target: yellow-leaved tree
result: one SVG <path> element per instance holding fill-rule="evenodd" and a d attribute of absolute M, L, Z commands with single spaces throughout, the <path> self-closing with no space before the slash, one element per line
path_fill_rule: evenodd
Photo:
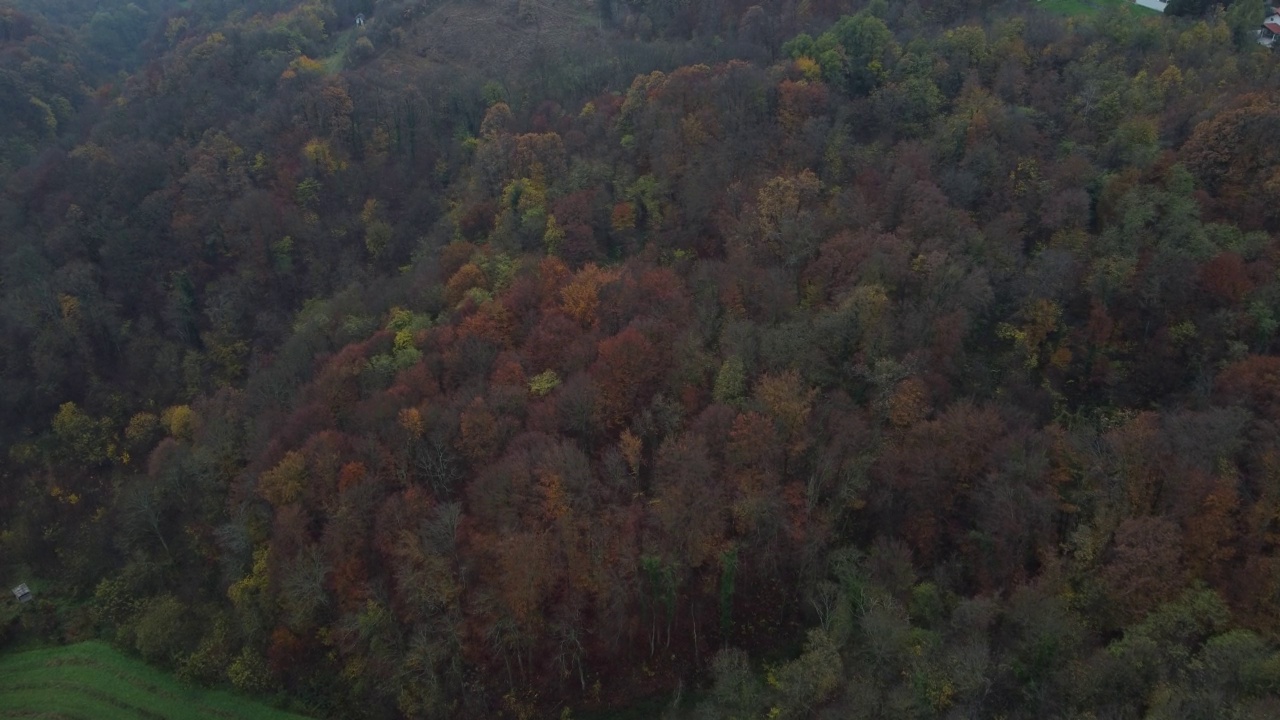
<path fill-rule="evenodd" d="M 279 507 L 293 502 L 299 498 L 307 478 L 307 471 L 305 459 L 299 451 L 289 451 L 276 466 L 259 477 L 258 493 L 274 506 Z"/>

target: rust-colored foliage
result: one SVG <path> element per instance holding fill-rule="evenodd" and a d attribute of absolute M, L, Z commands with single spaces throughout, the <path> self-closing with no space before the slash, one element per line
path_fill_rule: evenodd
<path fill-rule="evenodd" d="M 543 313 L 538 323 L 530 332 L 521 352 L 523 358 L 532 373 L 536 374 L 552 369 L 562 377 L 567 377 L 574 371 L 584 368 L 594 355 L 593 340 L 590 335 L 585 335 L 580 325 L 567 315 L 557 311 Z"/>
<path fill-rule="evenodd" d="M 629 469 L 633 475 L 638 474 L 641 462 L 642 440 L 628 430 L 624 430 L 620 437 L 619 444 L 620 450 Z"/>
<path fill-rule="evenodd" d="M 963 525 L 966 508 L 977 484 L 991 468 L 995 460 L 999 442 L 1005 430 L 1003 421 L 995 407 L 956 403 L 935 418 L 912 425 L 878 458 L 873 475 L 884 485 L 874 488 L 871 498 L 872 510 L 890 512 L 919 558 L 931 558 L 951 541 L 959 540 L 952 534 Z"/>
<path fill-rule="evenodd" d="M 485 201 L 474 205 L 461 212 L 458 221 L 459 232 L 469 241 L 484 241 L 494 228 L 494 219 L 498 212 L 497 202 L 491 201 Z M 459 254 L 474 248 L 459 247 L 452 252 Z M 446 263 L 446 258 L 442 258 L 442 266 L 448 267 L 453 263 Z M 460 265 L 451 267 L 455 272 Z M 459 243 L 463 247 L 469 243 Z M 470 251 L 465 257 L 470 258 Z"/>
<path fill-rule="evenodd" d="M 467 263 L 458 269 L 449 279 L 445 287 L 445 300 L 452 305 L 458 304 L 465 296 L 468 291 L 475 288 L 483 289 L 487 287 L 488 281 L 483 271 L 473 263 Z"/>
<path fill-rule="evenodd" d="M 602 287 L 617 280 L 619 276 L 616 271 L 604 270 L 594 265 L 589 264 L 577 273 L 572 280 L 561 289 L 562 309 L 564 313 L 575 320 L 584 328 L 593 328 L 598 321 L 597 312 L 600 300 L 599 295 Z"/>
<path fill-rule="evenodd" d="M 1237 514 L 1239 507 L 1239 499 L 1236 487 L 1236 478 L 1227 476 L 1214 479 L 1192 516 L 1185 521 L 1185 545 L 1188 568 L 1194 576 L 1204 578 L 1217 584 L 1224 578 L 1237 553 L 1236 542 L 1239 534 Z"/>
<path fill-rule="evenodd" d="M 734 420 L 725 447 L 725 457 L 732 466 L 743 468 L 765 465 L 775 468 L 779 462 L 781 449 L 776 424 L 773 420 L 757 412 L 748 412 L 737 416 Z"/>
<path fill-rule="evenodd" d="M 1185 573 L 1177 525 L 1161 517 L 1139 517 L 1124 520 L 1116 530 L 1110 557 L 1101 572 L 1101 578 L 1107 589 L 1108 597 L 1128 622 L 1140 618 L 1148 611 L 1173 598 L 1184 585 Z"/>
<path fill-rule="evenodd" d="M 935 716 L 1269 714 L 1280 619 L 1280 311 L 1279 109 L 1265 52 L 1240 53 L 1246 5 L 1187 23 L 990 16 L 982 3 L 924 3 L 924 12 L 869 6 L 814 40 L 850 3 L 589 2 L 625 57 L 581 64 L 595 41 L 547 3 L 520 0 L 501 52 L 456 56 L 440 30 L 482 42 L 483 3 L 452 3 L 430 14 L 380 6 L 348 68 L 278 52 L 281 37 L 317 58 L 353 3 L 290 2 L 277 14 L 176 11 L 126 62 L 105 51 L 120 13 L 98 12 L 86 33 L 0 7 L 0 144 L 0 386 L 0 555 L 45 574 L 49 587 L 93 590 L 105 624 L 144 644 L 175 599 L 191 616 L 170 630 L 179 668 L 210 678 L 279 682 L 291 702 L 341 715 L 455 717 L 610 715 L 639 697 L 682 697 L 679 713 L 710 717 L 842 717 L 879 711 Z M 618 72 L 666 48 L 684 56 L 759 58 L 646 72 L 615 93 Z M 1189 587 L 1220 592 L 1231 620 L 1195 589 L 1213 628 L 1186 638 Z M 22 633 L 85 634 L 76 613 L 25 623 Z"/>
<path fill-rule="evenodd" d="M 890 423 L 899 428 L 907 427 L 923 419 L 928 410 L 927 388 L 920 378 L 914 376 L 901 381 L 895 388 L 888 401 L 888 416 Z"/>
<path fill-rule="evenodd" d="M 806 386 L 797 370 L 791 369 L 778 374 L 767 374 L 757 381 L 753 394 L 755 399 L 777 423 L 783 439 L 787 444 L 788 453 L 797 454 L 804 450 L 808 442 L 806 427 L 817 391 Z"/>
<path fill-rule="evenodd" d="M 628 202 L 620 202 L 615 205 L 611 212 L 611 227 L 615 233 L 621 233 L 634 230 L 636 226 L 636 211 L 634 205 Z"/>
<path fill-rule="evenodd" d="M 289 629 L 283 626 L 278 626 L 272 631 L 267 652 L 268 665 L 274 673 L 280 674 L 304 661 L 307 648 L 303 641 Z"/>
<path fill-rule="evenodd" d="M 459 448 L 468 459 L 478 464 L 490 459 L 496 451 L 499 442 L 497 420 L 487 407 L 482 399 L 476 397 L 461 414 Z"/>
<path fill-rule="evenodd" d="M 1280 164 L 1280 150 L 1273 141 L 1280 129 L 1280 106 L 1271 95 L 1257 93 L 1238 96 L 1232 107 L 1199 124 L 1183 149 L 1183 156 L 1188 166 L 1207 187 L 1212 195 L 1219 215 L 1249 229 L 1265 227 L 1273 230 L 1280 216 L 1280 182 L 1275 170 Z"/>
<path fill-rule="evenodd" d="M 1170 469 L 1166 463 L 1167 457 L 1160 446 L 1160 436 L 1159 417 L 1154 413 L 1142 413 L 1123 425 L 1106 434 L 1106 442 L 1111 451 L 1115 469 L 1124 492 L 1128 512 L 1141 516 L 1151 512 L 1157 507 Z"/>
<path fill-rule="evenodd" d="M 497 541 L 494 547 L 498 572 L 496 577 L 505 609 L 520 626 L 537 626 L 543 622 L 544 615 L 542 610 L 549 591 L 558 581 L 545 538 L 529 533 L 514 533 Z"/>
<path fill-rule="evenodd" d="M 590 372 L 598 388 L 598 403 L 600 420 L 607 427 L 613 428 L 622 425 L 630 414 L 653 389 L 654 382 L 661 376 L 664 360 L 649 339 L 634 327 L 628 327 L 618 334 L 601 342 L 599 346 L 598 357 Z"/>
<path fill-rule="evenodd" d="M 357 485 L 364 480 L 368 472 L 363 463 L 357 462 L 348 462 L 343 466 L 338 478 L 338 492 L 341 493 Z"/>
<path fill-rule="evenodd" d="M 1225 252 L 1214 257 L 1203 266 L 1201 272 L 1201 282 L 1206 292 L 1221 302 L 1228 304 L 1237 304 L 1249 294 L 1253 286 L 1243 260 L 1237 253 Z"/>
<path fill-rule="evenodd" d="M 476 337 L 500 347 L 508 347 L 512 341 L 513 323 L 509 311 L 499 302 L 486 302 L 475 311 L 467 315 L 458 326 L 458 334 L 459 340 L 469 337 Z"/>
<path fill-rule="evenodd" d="M 640 317 L 656 318 L 678 327 L 686 321 L 691 308 L 691 302 L 683 281 L 672 269 L 663 267 L 643 267 L 624 274 L 617 295 L 611 298 L 609 315 L 617 318 L 619 322 Z"/>
<path fill-rule="evenodd" d="M 1219 397 L 1225 400 L 1244 403 L 1260 414 L 1273 420 L 1280 420 L 1280 357 L 1273 356 L 1251 355 L 1243 359 L 1228 365 L 1219 375 L 1215 383 L 1215 389 Z"/>
<path fill-rule="evenodd" d="M 806 119 L 820 114 L 826 111 L 828 96 L 827 87 L 822 83 L 803 80 L 785 80 L 778 86 L 778 110 L 779 122 L 787 132 L 793 133 L 800 129 Z"/>
<path fill-rule="evenodd" d="M 341 608 L 345 610 L 351 610 L 361 607 L 369 597 L 367 562 L 357 554 L 359 550 L 354 550 L 333 559 L 333 572 L 329 577 L 329 581 Z"/>
<path fill-rule="evenodd" d="M 527 377 L 515 353 L 504 353 L 495 363 L 489 379 L 490 386 L 511 386 L 522 387 L 527 384 Z"/>
<path fill-rule="evenodd" d="M 563 260 L 554 256 L 547 256 L 539 261 L 537 273 L 540 300 L 543 307 L 550 307 L 561 301 L 561 290 L 573 277 L 572 273 Z"/>
<path fill-rule="evenodd" d="M 712 477 L 712 467 L 706 453 L 705 443 L 699 438 L 686 434 L 677 439 L 668 439 L 658 450 L 654 472 L 657 493 L 650 506 L 650 512 L 659 531 L 657 538 L 660 546 L 682 565 L 696 568 L 712 562 L 726 547 L 723 489 L 721 483 Z"/>
<path fill-rule="evenodd" d="M 446 279 L 451 277 L 456 273 L 474 257 L 479 248 L 470 242 L 463 241 L 450 243 L 440 248 L 439 257 L 440 277 Z"/>
<path fill-rule="evenodd" d="M 553 178 L 562 176 L 566 171 L 565 148 L 561 137 L 554 132 L 521 134 L 515 137 L 515 158 L 514 169 L 518 177 L 539 178 L 537 177 Z"/>

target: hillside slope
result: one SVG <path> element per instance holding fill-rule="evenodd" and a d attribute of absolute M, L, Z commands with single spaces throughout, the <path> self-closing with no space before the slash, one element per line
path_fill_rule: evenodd
<path fill-rule="evenodd" d="M 1255 4 L 1196 20 L 1138 14 L 1123 6 L 1065 19 L 1024 4 L 629 0 L 594 5 L 338 0 L 213 1 L 169 9 L 150 28 L 138 71 L 103 79 L 82 57 L 86 31 L 45 18 L 0 37 L 6 145 L 0 223 L 0 570 L 41 590 L 12 632 L 61 641 L 99 636 L 194 681 L 275 696 L 322 717 L 539 718 L 655 707 L 675 718 L 1276 717 L 1280 689 L 1280 274 L 1280 64 L 1253 41 Z"/>
<path fill-rule="evenodd" d="M 302 716 L 283 712 L 224 692 L 197 689 L 180 684 L 170 676 L 129 658 L 101 643 L 86 642 L 62 647 L 0 654 L 0 718 L 92 718 L 97 720 L 224 720 L 231 718 L 246 720 L 304 720 Z"/>

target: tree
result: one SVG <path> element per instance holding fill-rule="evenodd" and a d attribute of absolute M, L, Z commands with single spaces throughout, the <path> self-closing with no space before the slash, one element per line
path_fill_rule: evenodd
<path fill-rule="evenodd" d="M 302 453 L 297 451 L 289 451 L 276 466 L 261 475 L 258 482 L 258 492 L 269 502 L 278 507 L 291 503 L 300 498 L 307 482 L 307 473 L 306 460 Z"/>
<path fill-rule="evenodd" d="M 782 700 L 780 717 L 808 717 L 815 709 L 830 699 L 839 687 L 844 668 L 836 643 L 822 630 L 809 630 L 803 652 L 799 658 L 783 666 L 778 672 L 778 683 Z"/>
<path fill-rule="evenodd" d="M 1169 681 L 1185 670 L 1199 648 L 1214 635 L 1222 631 L 1229 621 L 1230 613 L 1220 596 L 1210 590 L 1190 589 L 1163 603 L 1140 622 L 1131 627 L 1122 638 L 1108 646 L 1107 652 L 1123 661 L 1127 667 L 1131 687 L 1127 690 L 1145 695 L 1148 689 Z"/>
<path fill-rule="evenodd" d="M 896 60 L 899 49 L 892 33 L 881 19 L 865 11 L 853 16 L 844 16 L 828 31 L 814 41 L 803 35 L 784 46 L 783 50 L 795 57 L 810 57 L 818 62 L 822 69 L 823 78 L 854 95 L 865 95 L 881 83 Z"/>
<path fill-rule="evenodd" d="M 98 466 L 110 460 L 114 454 L 114 444 L 111 438 L 111 425 L 108 419 L 95 420 L 71 401 L 62 404 L 52 422 L 54 435 L 58 440 L 60 458 L 74 463 L 91 467 Z"/>
<path fill-rule="evenodd" d="M 597 359 L 591 369 L 591 375 L 598 389 L 598 411 L 600 420 L 604 426 L 611 429 L 621 426 L 630 414 L 656 389 L 655 385 L 664 369 L 664 359 L 652 342 L 633 325 L 614 336 L 600 342 Z"/>
<path fill-rule="evenodd" d="M 723 361 L 715 377 L 713 396 L 718 403 L 732 404 L 741 400 L 745 394 L 746 388 L 746 377 L 745 370 L 742 360 L 736 356 L 732 356 Z"/>
<path fill-rule="evenodd" d="M 133 625 L 134 646 L 143 657 L 152 662 L 173 663 L 190 645 L 191 619 L 188 609 L 173 595 L 165 595 L 150 600 L 141 608 Z"/>
<path fill-rule="evenodd" d="M 1257 27 L 1264 21 L 1268 14 L 1266 3 L 1253 0 L 1236 0 L 1227 7 L 1225 19 L 1232 32 L 1232 36 L 1237 48 L 1242 51 L 1253 50 L 1252 45 L 1256 40 Z"/>
<path fill-rule="evenodd" d="M 1280 419 L 1280 387 L 1280 357 L 1251 355 L 1225 367 L 1218 376 L 1215 385 L 1216 394 L 1223 400 L 1241 402 L 1263 416 L 1274 419 Z"/>
<path fill-rule="evenodd" d="M 754 398 L 773 418 L 778 425 L 781 437 L 791 455 L 797 455 L 805 449 L 808 443 L 807 425 L 817 391 L 807 387 L 796 370 L 792 369 L 776 375 L 766 374 L 757 381 L 753 392 Z"/>
<path fill-rule="evenodd" d="M 1172 0 L 1166 8 L 1166 12 L 1171 15 L 1178 16 L 1194 17 L 1204 15 L 1210 6 L 1206 0 Z"/>
<path fill-rule="evenodd" d="M 561 289 L 561 308 L 567 316 L 577 321 L 584 329 L 595 327 L 599 320 L 597 312 L 600 300 L 599 295 L 602 288 L 618 279 L 617 273 L 601 269 L 592 264 L 588 264 L 574 276 L 572 280 Z"/>
<path fill-rule="evenodd" d="M 1166 519 L 1148 517 L 1127 519 L 1116 530 L 1111 558 L 1102 571 L 1102 579 L 1107 587 L 1109 599 L 1126 621 L 1140 618 L 1153 608 L 1175 596 L 1184 586 L 1184 573 L 1182 553 L 1179 547 L 1177 527 Z"/>
<path fill-rule="evenodd" d="M 712 670 L 714 677 L 712 694 L 716 707 L 727 714 L 738 713 L 745 715 L 758 712 L 764 700 L 764 692 L 756 675 L 752 670 L 748 654 L 744 651 L 732 648 L 725 648 L 717 653 L 712 662 Z"/>
<path fill-rule="evenodd" d="M 819 238 L 819 228 L 815 226 L 819 216 L 814 207 L 821 191 L 821 183 L 815 174 L 807 170 L 794 177 L 776 177 L 759 191 L 756 204 L 756 239 L 754 244 L 762 259 L 778 259 L 788 268 L 798 267 L 808 261 L 816 249 Z"/>
<path fill-rule="evenodd" d="M 350 56 L 355 65 L 362 64 L 373 58 L 375 54 L 375 49 L 371 40 L 367 37 L 360 37 L 356 41 L 352 48 Z"/>
<path fill-rule="evenodd" d="M 461 414 L 460 421 L 459 448 L 474 465 L 482 465 L 494 456 L 499 449 L 499 433 L 497 420 L 488 409 L 482 399 L 477 396 Z"/>
<path fill-rule="evenodd" d="M 996 408 L 959 402 L 953 404 L 935 418 L 912 425 L 879 455 L 872 468 L 873 481 L 869 500 L 872 511 L 884 513 L 882 522 L 904 535 L 918 558 L 927 562 L 951 533 L 958 533 L 968 524 L 961 519 L 976 484 L 992 469 L 1004 431 L 1004 423 Z"/>
<path fill-rule="evenodd" d="M 1183 151 L 1187 166 L 1212 196 L 1219 216 L 1232 218 L 1245 229 L 1275 228 L 1277 219 L 1274 209 L 1274 194 L 1280 190 L 1271 180 L 1271 169 L 1274 164 L 1266 139 L 1271 136 L 1271 128 L 1280 122 L 1280 108 L 1267 96 L 1251 94 L 1240 96 L 1230 109 L 1221 112 L 1196 126 Z"/>
<path fill-rule="evenodd" d="M 724 539 L 723 488 L 712 476 L 713 468 L 708 457 L 705 443 L 701 438 L 686 433 L 677 438 L 669 438 L 658 448 L 653 475 L 655 495 L 650 511 L 656 523 L 655 547 L 661 549 L 668 562 L 678 562 L 682 568 L 700 568 L 713 563 L 719 557 Z"/>
<path fill-rule="evenodd" d="M 734 421 L 726 451 L 729 478 L 734 492 L 732 510 L 736 530 L 746 536 L 767 536 L 780 525 L 782 505 L 779 493 L 782 477 L 784 445 L 780 441 L 775 422 L 757 413 L 750 412 L 738 416 Z"/>
<path fill-rule="evenodd" d="M 1253 284 L 1249 277 L 1245 263 L 1237 253 L 1225 252 L 1214 257 L 1203 266 L 1201 272 L 1201 282 L 1205 290 L 1216 299 L 1226 304 L 1234 305 L 1239 303 L 1253 290 Z"/>
<path fill-rule="evenodd" d="M 1240 505 L 1237 489 L 1237 478 L 1231 473 L 1213 479 L 1193 515 L 1185 521 L 1185 545 L 1189 569 L 1194 576 L 1207 579 L 1218 585 L 1226 575 L 1226 569 L 1231 567 L 1237 552 L 1236 547 L 1238 532 L 1236 516 Z"/>

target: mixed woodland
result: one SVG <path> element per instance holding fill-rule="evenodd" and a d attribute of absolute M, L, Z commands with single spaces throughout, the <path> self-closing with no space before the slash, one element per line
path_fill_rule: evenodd
<path fill-rule="evenodd" d="M 37 599 L 0 608 L 2 646 L 104 638 L 191 683 L 234 688 L 317 718 L 1276 718 L 1280 700 L 1280 63 L 1255 40 L 1264 4 L 1248 0 L 1161 16 L 1122 4 L 1068 18 L 1019 2 L 972 0 L 594 0 L 0 0 L 0 582 L 29 582 Z"/>

